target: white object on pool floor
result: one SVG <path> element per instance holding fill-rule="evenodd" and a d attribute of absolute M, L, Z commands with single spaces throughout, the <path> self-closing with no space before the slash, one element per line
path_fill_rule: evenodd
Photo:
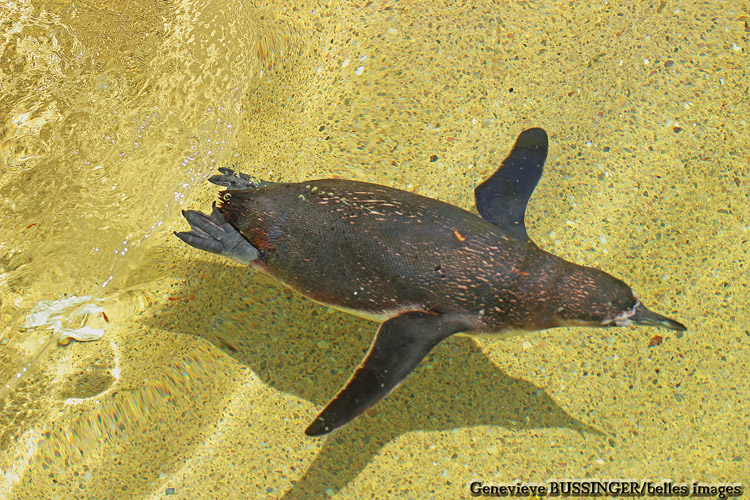
<path fill-rule="evenodd" d="M 93 316 L 101 314 L 103 310 L 103 299 L 94 299 L 90 296 L 73 296 L 65 299 L 53 300 L 41 300 L 35 305 L 27 316 L 23 326 L 27 329 L 31 329 L 45 326 L 53 331 L 58 337 L 58 344 L 66 344 L 72 339 L 79 341 L 93 341 L 101 339 L 104 333 L 104 328 L 96 328 L 86 325 Z M 74 328 L 73 325 L 81 325 Z"/>

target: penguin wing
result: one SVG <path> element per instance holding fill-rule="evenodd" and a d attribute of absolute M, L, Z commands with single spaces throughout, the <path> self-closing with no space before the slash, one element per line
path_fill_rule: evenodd
<path fill-rule="evenodd" d="M 454 333 L 471 330 L 471 325 L 464 315 L 456 313 L 447 313 L 441 315 L 415 311 L 410 311 L 391 318 L 382 323 L 367 354 L 348 382 L 304 432 L 309 436 L 319 436 L 332 431 L 346 424 L 376 404 L 385 397 L 407 377 L 434 346 Z"/>
<path fill-rule="evenodd" d="M 532 128 L 524 131 L 519 135 L 509 155 L 494 174 L 475 188 L 475 199 L 478 212 L 482 217 L 518 238 L 524 240 L 528 239 L 524 222 L 525 211 L 529 200 L 542 174 L 548 151 L 548 136 L 542 128 Z"/>

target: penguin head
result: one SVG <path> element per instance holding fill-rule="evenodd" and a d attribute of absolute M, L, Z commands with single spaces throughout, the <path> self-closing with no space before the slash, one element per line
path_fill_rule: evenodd
<path fill-rule="evenodd" d="M 561 325 L 593 326 L 602 327 L 640 325 L 660 327 L 684 332 L 687 328 L 678 322 L 649 310 L 643 305 L 634 291 L 622 281 L 598 269 L 586 268 L 579 268 L 579 272 L 564 277 L 558 284 L 562 304 L 556 312 Z"/>
<path fill-rule="evenodd" d="M 615 326 L 621 326 L 636 325 L 660 327 L 677 331 L 685 331 L 687 328 L 682 324 L 676 321 L 647 309 L 638 299 L 636 294 L 633 292 L 636 302 L 635 306 L 630 310 L 622 313 L 623 317 L 617 317 L 612 321 Z"/>

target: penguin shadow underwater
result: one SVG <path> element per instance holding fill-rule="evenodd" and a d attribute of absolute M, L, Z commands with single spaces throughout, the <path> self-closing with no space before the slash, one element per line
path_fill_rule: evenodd
<path fill-rule="evenodd" d="M 180 300 L 169 303 L 152 321 L 155 328 L 167 328 L 177 334 L 199 337 L 215 345 L 238 362 L 252 370 L 267 387 L 310 402 L 317 407 L 323 406 L 340 385 L 344 383 L 370 344 L 373 323 L 350 315 L 327 312 L 325 307 L 303 299 L 262 274 L 250 275 L 244 269 L 214 261 L 182 268 L 185 287 L 178 292 L 182 296 L 193 296 L 192 300 Z M 543 389 L 525 380 L 509 376 L 489 359 L 472 339 L 455 335 L 433 349 L 406 382 L 372 411 L 326 437 L 323 446 L 307 470 L 281 498 L 288 499 L 324 498 L 328 489 L 339 491 L 353 481 L 388 443 L 404 434 L 422 431 L 432 432 L 483 426 L 499 427 L 515 431 L 550 428 L 569 429 L 587 439 L 604 435 L 600 431 L 567 414 Z M 211 283 L 234 285 L 226 298 L 216 299 L 216 286 L 206 286 L 205 276 L 211 276 Z M 244 417 L 250 425 L 258 419 L 279 419 L 285 408 L 280 406 L 278 411 Z M 314 322 L 315 334 L 300 329 L 302 324 Z M 188 314 L 192 321 L 183 321 Z"/>
<path fill-rule="evenodd" d="M 343 427 L 386 397 L 429 355 L 438 366 L 440 353 L 463 345 L 458 354 L 451 352 L 452 366 L 433 371 L 435 376 L 477 366 L 478 349 L 472 344 L 453 341 L 430 351 L 454 334 L 508 336 L 516 333 L 565 326 L 617 327 L 635 324 L 685 330 L 682 324 L 646 309 L 628 285 L 602 271 L 569 263 L 538 248 L 527 235 L 524 220 L 527 203 L 541 177 L 548 150 L 548 135 L 540 128 L 523 131 L 500 168 L 474 190 L 478 215 L 439 201 L 392 188 L 362 182 L 330 179 L 287 184 L 266 183 L 226 169 L 209 180 L 226 188 L 210 216 L 196 211 L 183 212 L 192 230 L 175 234 L 191 246 L 236 260 L 266 274 L 315 301 L 382 323 L 366 357 L 345 385 L 305 431 L 309 435 L 321 435 Z M 510 379 L 488 363 L 485 373 L 462 374 L 462 380 L 470 379 L 472 388 L 494 378 L 474 400 L 464 392 L 447 407 L 453 426 L 491 424 L 516 423 L 522 410 L 514 399 L 495 406 L 487 395 L 503 388 L 527 384 L 528 393 L 538 393 L 532 385 Z M 429 394 L 428 400 L 410 409 L 403 390 L 400 399 L 408 417 L 386 417 L 384 408 L 367 424 L 370 444 L 380 427 L 386 442 L 406 430 L 436 429 L 432 416 L 439 406 L 434 399 L 457 376 L 456 372 L 420 388 L 420 395 Z M 493 407 L 493 415 L 487 415 L 473 407 L 460 424 L 453 418 L 478 400 Z M 553 425 L 574 427 L 580 425 L 560 411 Z M 556 407 L 547 396 L 535 415 L 546 415 Z M 301 483 L 306 482 L 321 460 L 327 463 L 325 448 Z M 344 429 L 348 449 L 356 448 L 349 430 Z M 362 425 L 362 418 L 349 426 L 354 429 Z"/>

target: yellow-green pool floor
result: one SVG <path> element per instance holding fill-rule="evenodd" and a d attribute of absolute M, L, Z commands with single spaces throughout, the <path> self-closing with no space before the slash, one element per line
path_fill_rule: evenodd
<path fill-rule="evenodd" d="M 563 328 L 501 340 L 453 338 L 438 346 L 400 388 L 362 418 L 325 438 L 308 438 L 302 431 L 348 378 L 368 347 L 378 325 L 327 309 L 233 263 L 191 249 L 171 235 L 187 226 L 175 209 L 156 234 L 138 264 L 148 268 L 158 258 L 163 271 L 148 291 L 154 303 L 140 314 L 107 330 L 101 341 L 56 347 L 29 381 L 12 391 L 12 412 L 0 416 L 0 497 L 12 499 L 241 498 L 470 498 L 469 483 L 541 483 L 555 479 L 617 479 L 750 485 L 750 316 L 748 312 L 750 243 L 749 2 L 663 2 L 637 3 L 449 2 L 284 2 L 252 6 L 259 25 L 271 32 L 281 23 L 292 35 L 276 43 L 259 42 L 258 53 L 266 66 L 255 87 L 243 99 L 243 121 L 234 125 L 240 145 L 226 164 L 262 178 L 291 181 L 336 176 L 391 185 L 471 209 L 474 186 L 495 170 L 522 129 L 542 126 L 550 135 L 550 155 L 526 217 L 531 238 L 546 250 L 577 263 L 600 268 L 628 282 L 650 308 L 687 324 L 686 333 L 643 328 L 593 329 Z M 218 190 L 207 182 L 194 186 L 187 208 L 207 211 Z M 10 294 L 1 303 L 4 314 L 14 314 Z"/>

